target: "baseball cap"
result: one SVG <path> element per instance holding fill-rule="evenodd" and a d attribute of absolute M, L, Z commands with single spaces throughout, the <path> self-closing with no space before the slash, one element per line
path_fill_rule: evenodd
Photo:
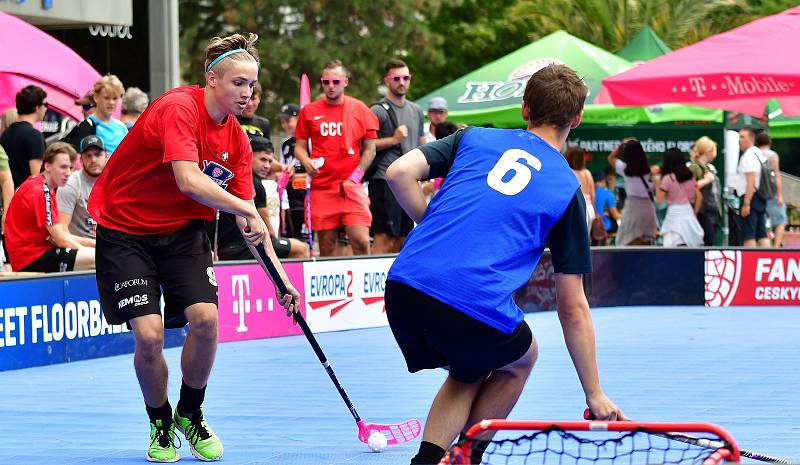
<path fill-rule="evenodd" d="M 606 176 L 605 172 L 601 170 L 597 170 L 593 172 L 593 180 L 595 181 L 604 180 Z"/>
<path fill-rule="evenodd" d="M 300 109 L 298 105 L 291 103 L 282 106 L 280 111 L 278 115 L 280 117 L 294 117 L 298 116 Z"/>
<path fill-rule="evenodd" d="M 106 151 L 105 150 L 104 144 L 102 139 L 96 135 L 89 135 L 85 137 L 80 141 L 80 151 L 83 152 L 90 147 L 94 146 L 98 148 L 102 151 Z"/>
<path fill-rule="evenodd" d="M 442 97 L 434 97 L 429 100 L 428 105 L 428 110 L 448 110 L 448 104 L 446 99 Z"/>
<path fill-rule="evenodd" d="M 251 148 L 253 152 L 260 152 L 265 151 L 269 153 L 274 153 L 274 147 L 270 140 L 264 137 L 260 136 L 250 136 L 250 142 Z"/>
<path fill-rule="evenodd" d="M 88 106 L 92 107 L 96 105 L 93 97 L 94 93 L 93 90 L 89 90 L 84 96 L 74 101 L 74 105 Z"/>

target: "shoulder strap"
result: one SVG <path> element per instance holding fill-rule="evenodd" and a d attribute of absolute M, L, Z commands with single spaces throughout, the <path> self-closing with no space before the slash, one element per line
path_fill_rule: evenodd
<path fill-rule="evenodd" d="M 651 201 L 651 202 L 655 203 L 655 200 L 653 194 L 650 189 L 646 181 L 645 180 L 643 175 L 642 175 L 638 177 L 640 178 Z"/>
<path fill-rule="evenodd" d="M 394 129 L 395 129 L 399 126 L 396 114 L 392 106 L 385 97 L 379 102 L 379 105 L 383 107 L 386 111 L 389 117 L 391 123 Z"/>

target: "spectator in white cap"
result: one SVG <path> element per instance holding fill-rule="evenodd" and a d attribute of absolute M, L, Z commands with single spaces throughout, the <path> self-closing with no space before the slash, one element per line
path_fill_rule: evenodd
<path fill-rule="evenodd" d="M 97 178 L 103 170 L 107 162 L 108 157 L 103 140 L 98 135 L 90 135 L 83 138 L 80 143 L 80 157 L 82 169 L 71 174 L 66 184 L 57 191 L 56 195 L 59 207 L 58 213 L 60 222 L 69 233 L 82 245 L 95 248 L 96 224 L 87 210 L 89 196 Z"/>
<path fill-rule="evenodd" d="M 137 87 L 129 87 L 122 96 L 121 120 L 129 130 L 139 117 L 142 114 L 149 103 L 149 99 L 146 93 Z"/>
<path fill-rule="evenodd" d="M 427 115 L 430 121 L 426 130 L 425 135 L 426 143 L 431 142 L 436 140 L 435 131 L 436 126 L 445 122 L 448 116 L 448 104 L 446 99 L 442 97 L 434 97 L 429 100 L 428 104 Z"/>

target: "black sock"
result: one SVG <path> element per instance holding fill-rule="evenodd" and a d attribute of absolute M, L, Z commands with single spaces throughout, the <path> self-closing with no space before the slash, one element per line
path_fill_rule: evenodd
<path fill-rule="evenodd" d="M 480 464 L 482 461 L 484 453 L 489 444 L 489 441 L 472 440 L 472 444 L 470 458 L 470 464 Z M 459 435 L 458 444 L 469 439 L 463 432 Z"/>
<path fill-rule="evenodd" d="M 417 454 L 410 462 L 411 465 L 437 465 L 444 456 L 446 451 L 438 445 L 426 441 L 422 441 Z"/>
<path fill-rule="evenodd" d="M 180 398 L 177 407 L 177 412 L 184 417 L 189 417 L 197 412 L 200 408 L 204 400 L 206 387 L 196 389 L 189 386 L 183 380 L 180 392 Z"/>
<path fill-rule="evenodd" d="M 163 406 L 159 407 L 152 407 L 146 404 L 145 405 L 147 413 L 149 417 L 151 423 L 155 423 L 156 420 L 164 420 L 165 423 L 172 420 L 172 409 L 170 405 L 168 399 Z"/>

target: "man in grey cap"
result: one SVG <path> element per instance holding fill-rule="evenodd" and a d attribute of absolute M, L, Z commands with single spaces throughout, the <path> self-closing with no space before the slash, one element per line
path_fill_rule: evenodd
<path fill-rule="evenodd" d="M 429 100 L 428 104 L 427 115 L 430 121 L 425 133 L 426 143 L 436 140 L 435 131 L 436 126 L 445 122 L 448 116 L 448 104 L 446 99 L 442 97 L 434 97 Z"/>
<path fill-rule="evenodd" d="M 80 157 L 82 169 L 71 174 L 66 185 L 58 189 L 56 194 L 57 198 L 60 222 L 81 246 L 95 247 L 96 224 L 87 211 L 87 207 L 89 196 L 97 178 L 103 170 L 108 159 L 107 153 L 102 139 L 96 135 L 89 135 L 80 140 Z"/>

